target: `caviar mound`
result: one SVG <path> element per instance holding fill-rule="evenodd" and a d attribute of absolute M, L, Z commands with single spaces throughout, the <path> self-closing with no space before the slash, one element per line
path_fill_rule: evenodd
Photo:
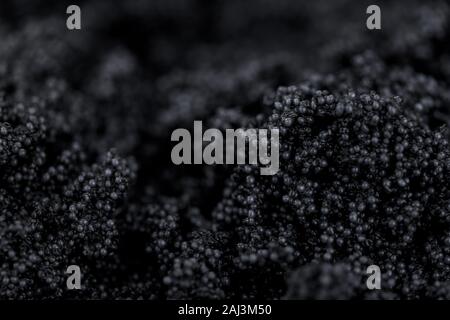
<path fill-rule="evenodd" d="M 450 121 L 449 6 L 445 1 L 411 2 L 405 11 L 402 4 L 381 1 L 383 30 L 371 32 L 364 26 L 365 3 L 314 1 L 212 1 L 178 0 L 145 2 L 81 1 L 83 30 L 67 31 L 60 7 L 26 0 L 0 2 L 0 117 L 0 299 L 450 299 L 450 166 L 449 127 Z M 203 121 L 205 128 L 278 128 L 280 132 L 280 170 L 274 176 L 262 176 L 257 165 L 174 165 L 170 158 L 172 130 L 191 127 L 195 120 Z M 82 290 L 67 290 L 67 266 L 79 265 L 82 275 Z M 380 267 L 382 290 L 368 290 L 366 268 L 374 264 Z"/>

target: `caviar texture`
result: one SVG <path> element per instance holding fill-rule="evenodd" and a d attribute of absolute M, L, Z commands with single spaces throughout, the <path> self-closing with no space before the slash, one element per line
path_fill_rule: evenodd
<path fill-rule="evenodd" d="M 450 299 L 450 94 L 449 5 L 444 1 L 423 2 L 395 3 L 382 2 L 382 31 L 368 31 L 363 20 L 368 3 L 348 1 L 223 1 L 167 0 L 130 2 L 118 1 L 82 2 L 82 31 L 68 31 L 65 27 L 65 8 L 25 0 L 0 2 L 0 264 L 0 299 Z M 280 132 L 280 171 L 274 176 L 261 176 L 259 167 L 248 165 L 173 165 L 170 158 L 172 130 L 179 128 L 192 129 L 194 120 L 202 120 L 205 128 L 278 128 Z M 65 270 L 72 264 L 81 268 L 82 290 L 67 290 Z M 368 265 L 380 266 L 382 290 L 369 290 L 366 285 Z"/>
<path fill-rule="evenodd" d="M 358 287 L 361 280 L 352 273 L 352 268 L 345 264 L 341 264 L 337 263 L 333 265 L 325 263 L 318 265 L 306 265 L 294 272 L 289 280 L 290 286 L 285 298 L 290 299 L 340 299 L 348 299 L 354 295 L 354 291 Z"/>

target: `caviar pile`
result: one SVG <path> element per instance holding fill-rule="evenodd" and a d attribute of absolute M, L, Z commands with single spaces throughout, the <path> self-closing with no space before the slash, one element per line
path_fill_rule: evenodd
<path fill-rule="evenodd" d="M 444 1 L 379 2 L 382 12 L 382 31 L 368 31 L 365 26 L 365 1 L 219 1 L 181 0 L 82 2 L 82 31 L 68 31 L 65 26 L 65 4 L 55 0 L 44 5 L 28 0 L 0 1 L 0 275 L 0 299 L 218 299 L 222 298 L 309 299 L 450 299 L 450 45 L 450 6 Z M 192 127 L 194 120 L 202 120 L 206 128 L 280 128 L 280 170 L 275 176 L 261 176 L 258 166 L 173 165 L 170 158 L 172 130 Z M 75 263 L 82 272 L 82 290 L 67 290 L 65 270 Z M 366 289 L 366 268 L 373 264 L 380 266 L 382 290 Z"/>

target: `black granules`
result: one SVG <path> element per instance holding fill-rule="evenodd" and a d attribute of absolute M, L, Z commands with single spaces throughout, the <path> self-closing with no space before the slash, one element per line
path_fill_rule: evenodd
<path fill-rule="evenodd" d="M 69 32 L 65 27 L 65 5 L 1 0 L 0 11 L 0 299 L 182 299 L 254 298 L 277 299 L 450 299 L 450 87 L 449 6 L 445 1 L 380 3 L 383 30 L 369 31 L 365 26 L 365 4 L 352 1 L 213 1 L 181 0 L 141 2 L 109 1 L 81 2 L 83 29 Z M 274 176 L 262 176 L 255 165 L 174 165 L 170 160 L 172 130 L 191 127 L 196 119 L 213 128 L 280 128 L 280 171 Z M 67 290 L 65 271 L 69 265 L 79 265 L 82 276 L 82 290 Z M 377 264 L 381 271 L 381 291 L 366 288 L 366 267 Z"/>

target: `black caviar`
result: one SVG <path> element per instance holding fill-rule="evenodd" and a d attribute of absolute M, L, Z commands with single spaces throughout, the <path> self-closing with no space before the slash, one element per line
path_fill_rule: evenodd
<path fill-rule="evenodd" d="M 57 0 L 42 4 L 30 0 L 0 1 L 0 285 L 0 299 L 362 299 L 450 299 L 450 61 L 450 9 L 446 1 L 381 2 L 383 30 L 372 31 L 365 29 L 365 1 L 198 1 L 194 0 L 148 1 L 81 1 L 83 28 L 79 31 L 68 31 L 65 26 L 65 9 Z M 280 171 L 274 176 L 260 176 L 258 167 L 248 165 L 176 166 L 170 160 L 172 130 L 191 127 L 195 119 L 212 128 L 280 128 Z M 82 290 L 67 290 L 65 269 L 74 263 L 82 270 Z M 382 272 L 382 290 L 367 290 L 366 268 L 375 263 Z"/>

